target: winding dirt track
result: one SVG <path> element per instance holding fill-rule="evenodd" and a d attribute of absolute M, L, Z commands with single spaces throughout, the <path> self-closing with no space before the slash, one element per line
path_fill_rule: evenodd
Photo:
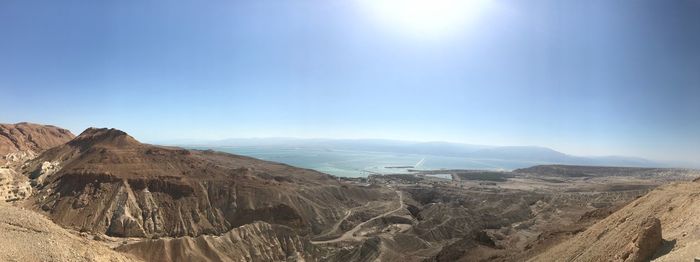
<path fill-rule="evenodd" d="M 397 208 L 371 218 L 359 224 L 339 237 L 334 239 L 321 241 L 311 241 L 312 244 L 325 244 L 332 243 L 349 240 L 355 240 L 359 241 L 365 238 L 364 236 L 356 236 L 355 233 L 363 227 L 367 223 L 379 218 L 386 216 L 404 209 L 405 205 L 403 202 L 403 196 L 400 191 L 396 190 L 397 196 L 398 194 L 399 207 Z M 350 214 L 348 213 L 345 218 L 349 217 Z"/>

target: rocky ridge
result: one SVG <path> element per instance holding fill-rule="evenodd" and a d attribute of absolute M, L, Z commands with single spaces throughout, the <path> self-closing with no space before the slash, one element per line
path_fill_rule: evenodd
<path fill-rule="evenodd" d="M 314 171 L 240 156 L 210 151 L 199 151 L 142 144 L 124 132 L 114 129 L 99 129 L 91 128 L 64 145 L 50 149 L 28 163 L 24 171 L 29 174 L 38 192 L 33 198 L 35 207 L 44 211 L 54 222 L 69 228 L 121 237 L 198 236 L 204 234 L 223 234 L 236 227 L 258 221 L 287 226 L 296 230 L 301 236 L 320 232 L 331 226 L 349 208 L 360 205 L 370 199 L 379 199 L 390 196 L 391 192 L 342 184 L 331 176 Z"/>
<path fill-rule="evenodd" d="M 19 162 L 30 159 L 42 152 L 48 149 L 65 143 L 75 137 L 70 131 L 50 125 L 42 125 L 23 122 L 15 124 L 0 124 L 0 166 L 11 162 Z"/>
<path fill-rule="evenodd" d="M 25 161 L 32 159 L 42 152 L 52 147 L 62 144 L 66 142 L 74 137 L 70 131 L 52 126 L 27 123 L 20 123 L 16 124 L 0 124 L 0 202 L 18 201 L 26 198 L 32 193 L 32 189 L 26 176 L 23 176 L 17 171 Z"/>

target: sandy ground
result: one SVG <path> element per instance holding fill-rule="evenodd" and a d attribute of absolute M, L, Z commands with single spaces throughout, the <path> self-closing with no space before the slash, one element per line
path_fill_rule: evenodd
<path fill-rule="evenodd" d="M 0 261 L 140 261 L 130 256 L 119 253 L 89 239 L 74 235 L 37 213 L 18 207 L 0 202 Z"/>

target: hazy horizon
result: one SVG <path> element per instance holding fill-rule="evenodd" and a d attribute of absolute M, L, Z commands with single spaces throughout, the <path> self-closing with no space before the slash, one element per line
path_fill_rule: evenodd
<path fill-rule="evenodd" d="M 246 146 L 254 146 L 252 147 L 271 145 L 280 146 L 279 141 L 284 143 L 293 141 L 300 142 L 300 145 L 312 145 L 303 142 L 332 141 L 352 141 L 365 142 L 369 141 L 412 144 L 442 144 L 468 146 L 488 148 L 503 147 L 539 148 L 548 149 L 571 156 L 580 157 L 622 157 L 631 159 L 636 158 L 658 164 L 662 167 L 700 168 L 700 164 L 688 161 L 680 161 L 672 159 L 654 158 L 644 157 L 636 155 L 597 154 L 577 154 L 544 145 L 528 144 L 482 144 L 456 141 L 434 140 L 416 140 L 385 138 L 345 138 L 315 137 L 231 137 L 204 139 L 194 138 L 165 138 L 145 140 L 138 137 L 133 137 L 141 142 L 149 144 L 168 146 L 185 146 L 183 147 L 200 146 L 222 147 L 241 146 L 235 142 L 246 141 Z M 76 129 L 72 130 L 68 128 L 75 136 L 79 135 L 88 128 L 110 128 L 121 129 L 117 127 L 106 127 L 92 126 L 84 129 Z M 50 123 L 43 123 L 27 122 L 34 124 L 43 124 L 57 126 Z M 66 127 L 58 126 L 62 128 Z"/>
<path fill-rule="evenodd" d="M 113 3 L 92 2 L 4 1 L 0 4 L 0 72 L 0 122 L 10 123 L 26 121 L 65 127 L 78 134 L 90 126 L 118 128 L 145 142 L 180 139 L 223 139 L 241 137 L 280 137 L 354 139 L 372 138 L 413 141 L 443 141 L 481 145 L 514 146 L 542 146 L 573 155 L 602 156 L 615 155 L 700 164 L 700 29 L 700 1 L 661 2 L 648 0 L 631 2 L 546 0 L 537 2 L 483 0 L 434 2 L 382 0 L 280 2 L 258 1 L 215 1 L 205 5 L 195 1 L 169 2 L 156 0 Z"/>
<path fill-rule="evenodd" d="M 482 144 L 456 141 L 434 140 L 409 140 L 386 138 L 348 138 L 306 137 L 228 137 L 230 138 L 216 139 L 195 139 L 189 138 L 154 140 L 147 140 L 142 142 L 161 145 L 197 145 L 197 143 L 209 143 L 226 142 L 232 140 L 285 140 L 310 141 L 381 141 L 392 142 L 415 143 L 441 143 L 462 145 L 469 146 L 498 147 L 535 147 L 551 149 L 557 151 L 568 154 L 567 152 L 546 146 L 533 144 Z M 615 156 L 636 157 L 638 156 L 626 155 L 578 155 L 581 156 Z"/>

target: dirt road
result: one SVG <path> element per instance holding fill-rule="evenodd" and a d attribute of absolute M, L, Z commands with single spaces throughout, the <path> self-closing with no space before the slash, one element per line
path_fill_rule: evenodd
<path fill-rule="evenodd" d="M 405 205 L 403 202 L 403 196 L 400 191 L 396 190 L 397 196 L 398 194 L 399 207 L 397 208 L 371 218 L 359 224 L 339 237 L 334 239 L 321 241 L 311 241 L 311 243 L 316 244 L 324 244 L 337 242 L 349 240 L 360 240 L 366 238 L 363 236 L 356 236 L 355 233 L 361 229 L 365 224 L 379 218 L 386 216 L 404 209 Z M 350 215 L 348 214 L 345 218 L 346 218 Z"/>

